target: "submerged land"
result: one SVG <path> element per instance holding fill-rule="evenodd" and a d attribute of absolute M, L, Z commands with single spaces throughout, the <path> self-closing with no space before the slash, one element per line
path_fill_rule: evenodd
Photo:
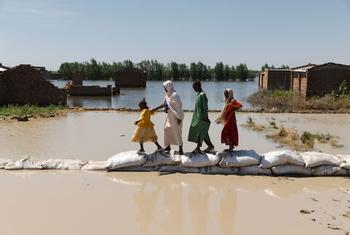
<path fill-rule="evenodd" d="M 18 172 L 0 171 L 1 195 L 3 206 L 0 220 L 4 222 L 1 231 L 6 234 L 48 234 L 81 234 L 112 233 L 116 231 L 127 234 L 177 234 L 181 233 L 222 234 L 346 234 L 350 229 L 350 188 L 348 184 L 349 178 L 337 177 L 306 178 L 234 176 L 114 172 L 110 173 L 102 172 L 22 171 Z M 133 123 L 139 116 L 139 112 L 113 111 L 89 111 L 77 109 L 51 118 L 37 118 L 24 123 L 9 119 L 0 122 L 0 158 L 17 159 L 27 155 L 40 159 L 57 158 L 69 158 L 87 160 L 105 160 L 116 153 L 135 149 L 139 146 L 129 140 L 135 128 Z M 266 138 L 265 133 L 242 127 L 250 117 L 258 125 L 266 125 L 273 119 L 276 125 L 294 129 L 300 132 L 307 131 L 311 133 L 327 133 L 338 137 L 339 144 L 345 145 L 341 149 L 328 144 L 316 142 L 313 149 L 335 154 L 350 154 L 350 118 L 349 114 L 301 114 L 279 113 L 247 113 L 241 112 L 237 114 L 240 137 L 239 149 L 255 149 L 259 154 L 279 148 L 281 144 Z M 159 111 L 152 119 L 161 144 L 163 140 L 163 130 L 166 114 Z M 227 147 L 220 144 L 220 134 L 222 126 L 212 123 L 210 130 L 211 137 L 218 152 Z M 190 151 L 196 146 L 186 141 L 192 113 L 186 111 L 183 130 L 184 150 Z M 149 143 L 144 146 L 148 152 L 152 152 L 156 147 Z M 219 113 L 210 111 L 209 118 L 213 121 Z"/>

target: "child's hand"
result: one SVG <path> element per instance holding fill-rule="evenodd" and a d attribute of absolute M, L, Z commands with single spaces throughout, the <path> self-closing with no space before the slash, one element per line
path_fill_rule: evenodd
<path fill-rule="evenodd" d="M 180 125 L 182 120 L 181 119 L 177 119 L 179 125 Z"/>

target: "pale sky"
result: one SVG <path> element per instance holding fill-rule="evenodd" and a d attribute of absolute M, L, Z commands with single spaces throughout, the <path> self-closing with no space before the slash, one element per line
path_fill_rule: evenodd
<path fill-rule="evenodd" d="M 219 0 L 101 0 L 97 1 L 87 0 L 0 0 L 0 63 L 11 66 L 21 63 L 27 63 L 43 66 L 53 70 L 57 69 L 62 62 L 84 61 L 94 58 L 100 61 L 112 62 L 128 59 L 138 62 L 144 59 L 156 59 L 164 63 L 174 61 L 187 63 L 201 61 L 212 66 L 218 61 L 234 65 L 244 62 L 250 67 L 258 69 L 265 63 L 277 65 L 285 64 L 295 66 L 311 62 L 316 63 L 333 62 L 350 64 L 350 0 Z"/>

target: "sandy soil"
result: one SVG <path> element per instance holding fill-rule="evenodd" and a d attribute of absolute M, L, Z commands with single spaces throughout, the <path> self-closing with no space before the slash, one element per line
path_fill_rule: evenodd
<path fill-rule="evenodd" d="M 138 113 L 132 112 L 112 112 L 92 112 L 70 113 L 66 116 L 49 119 L 32 120 L 28 122 L 6 121 L 0 122 L 0 158 L 19 158 L 24 155 L 28 155 L 42 159 L 53 158 L 77 158 L 87 160 L 104 160 L 116 153 L 138 148 L 138 144 L 132 143 L 130 139 L 135 127 L 133 123 L 138 119 Z M 308 130 L 314 132 L 321 132 L 339 136 L 339 144 L 343 144 L 344 148 L 335 148 L 328 145 L 315 146 L 324 152 L 350 154 L 350 114 L 272 114 L 238 113 L 237 117 L 239 125 L 245 122 L 250 115 L 256 122 L 266 123 L 274 116 L 276 123 L 296 128 L 301 131 Z M 239 126 L 240 142 L 239 149 L 254 149 L 258 152 L 262 153 L 276 149 L 278 145 L 266 139 L 263 133 L 258 133 Z M 220 135 L 222 127 L 213 123 L 210 129 L 210 135 L 218 151 L 222 150 L 227 147 L 220 143 Z M 196 145 L 186 141 L 192 113 L 186 113 L 183 130 L 184 146 L 184 151 L 192 151 Z M 160 144 L 163 144 L 163 127 L 165 119 L 165 113 L 158 113 L 153 117 Z M 146 151 L 152 151 L 156 148 L 151 142 L 145 145 Z M 214 121 L 218 113 L 210 113 L 210 119 Z"/>
<path fill-rule="evenodd" d="M 0 195 L 2 206 L 0 214 L 0 234 L 31 234 L 35 235 L 46 234 L 168 234 L 241 234 L 344 234 L 350 230 L 350 201 L 349 180 L 340 178 L 311 178 L 303 179 L 260 177 L 216 176 L 176 174 L 166 175 L 159 175 L 155 173 L 122 173 L 46 172 L 12 172 L 0 171 Z"/>

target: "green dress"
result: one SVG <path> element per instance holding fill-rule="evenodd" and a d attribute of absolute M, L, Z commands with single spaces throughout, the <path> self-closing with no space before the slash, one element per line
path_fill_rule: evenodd
<path fill-rule="evenodd" d="M 210 125 L 210 121 L 208 117 L 208 100 L 206 94 L 203 92 L 199 92 L 197 95 L 196 101 L 195 103 L 195 107 L 192 119 L 189 132 L 188 141 L 197 143 L 202 144 L 203 141 L 208 142 L 206 141 L 210 141 L 209 135 L 208 133 Z"/>

